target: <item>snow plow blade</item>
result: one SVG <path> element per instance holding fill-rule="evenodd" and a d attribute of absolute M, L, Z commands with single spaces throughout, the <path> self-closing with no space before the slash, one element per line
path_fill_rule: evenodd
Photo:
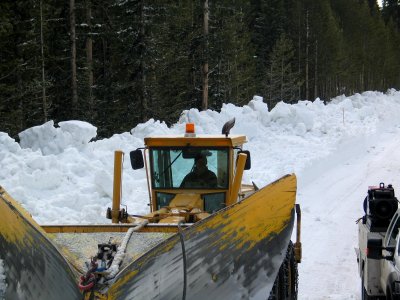
<path fill-rule="evenodd" d="M 296 193 L 296 175 L 288 175 L 261 189 L 240 202 L 230 206 L 187 228 L 163 242 L 129 265 L 119 274 L 107 294 L 107 299 L 204 299 L 205 295 L 210 299 L 267 299 L 273 286 L 277 274 L 286 254 L 293 228 Z"/>
<path fill-rule="evenodd" d="M 125 256 L 124 268 L 105 286 L 97 287 L 83 295 L 78 288 L 79 275 L 72 266 L 75 262 L 67 261 L 46 233 L 16 201 L 0 188 L 0 257 L 4 262 L 7 287 L 4 299 L 125 299 L 205 299 L 268 299 L 279 270 L 285 257 L 293 229 L 296 194 L 296 175 L 287 175 L 250 195 L 241 201 L 225 208 L 190 226 L 170 235 L 155 246 L 134 259 Z M 127 226 L 115 224 L 113 228 Z M 136 243 L 134 238 L 129 243 Z"/>
<path fill-rule="evenodd" d="M 0 258 L 3 262 L 7 287 L 3 298 L 16 300 L 23 299 L 37 299 L 46 300 L 63 299 L 67 300 L 74 299 L 81 299 L 82 296 L 77 286 L 74 274 L 68 263 L 46 236 L 46 234 L 42 229 L 22 207 L 0 186 Z"/>

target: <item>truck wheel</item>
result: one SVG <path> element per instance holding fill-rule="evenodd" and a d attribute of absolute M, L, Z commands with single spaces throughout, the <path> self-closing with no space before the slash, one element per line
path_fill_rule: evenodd
<path fill-rule="evenodd" d="M 275 280 L 273 287 L 269 296 L 267 299 L 270 300 L 284 300 L 284 292 L 285 280 L 283 265 L 282 265 Z"/>
<path fill-rule="evenodd" d="M 363 271 L 361 278 L 362 278 L 361 283 L 361 295 L 362 295 L 361 299 L 364 300 L 374 300 L 375 298 L 376 297 L 370 296 L 368 295 L 366 290 L 364 286 L 364 273 Z"/>
<path fill-rule="evenodd" d="M 400 298 L 400 285 L 397 283 L 392 283 L 391 285 L 387 287 L 386 298 L 388 300 L 399 300 Z"/>
<path fill-rule="evenodd" d="M 287 250 L 286 256 L 281 266 L 277 276 L 275 280 L 273 288 L 267 300 L 297 300 L 298 288 L 298 272 L 297 263 L 295 259 L 293 243 L 290 240 Z"/>
<path fill-rule="evenodd" d="M 368 295 L 363 285 L 362 287 L 362 300 L 372 300 L 375 298 L 373 297 Z"/>
<path fill-rule="evenodd" d="M 393 300 L 393 297 L 391 288 L 388 286 L 386 292 L 386 300 Z"/>

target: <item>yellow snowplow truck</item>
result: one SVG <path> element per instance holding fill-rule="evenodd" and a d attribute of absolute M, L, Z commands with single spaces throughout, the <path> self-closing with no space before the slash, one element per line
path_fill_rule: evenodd
<path fill-rule="evenodd" d="M 294 174 L 286 176 L 262 188 L 242 184 L 242 174 L 251 164 L 249 151 L 241 150 L 246 138 L 241 135 L 229 135 L 234 122 L 228 122 L 223 129 L 222 135 L 196 135 L 193 124 L 187 124 L 186 133 L 180 136 L 145 137 L 145 147 L 131 152 L 130 158 L 133 169 L 145 168 L 148 185 L 150 212 L 146 215 L 134 215 L 121 208 L 121 186 L 123 153 L 116 150 L 114 169 L 114 190 L 112 206 L 107 213 L 113 224 L 95 225 L 38 225 L 32 218 L 4 189 L 0 187 L 0 258 L 3 262 L 6 281 L 4 299 L 188 299 L 297 299 L 298 276 L 297 265 L 301 259 L 300 226 L 300 209 L 296 202 L 296 178 Z M 290 242 L 297 214 L 296 243 Z"/>

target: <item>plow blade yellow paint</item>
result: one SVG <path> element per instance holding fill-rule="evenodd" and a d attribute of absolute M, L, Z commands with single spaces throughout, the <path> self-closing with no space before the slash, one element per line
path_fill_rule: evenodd
<path fill-rule="evenodd" d="M 95 295 L 102 299 L 205 299 L 267 299 L 285 255 L 293 229 L 296 192 L 296 175 L 288 175 L 261 189 L 239 202 L 225 208 L 194 224 L 171 235 L 133 261 L 128 262 L 106 289 L 95 291 Z M 79 299 L 83 297 L 77 288 L 76 277 L 70 265 L 46 236 L 45 232 L 34 221 L 4 190 L 0 190 L 0 258 L 5 261 L 7 283 L 14 286 L 6 289 L 6 295 L 15 295 L 13 291 L 20 288 L 22 297 L 14 297 L 9 299 Z"/>
<path fill-rule="evenodd" d="M 67 300 L 78 299 L 82 297 L 76 283 L 76 276 L 64 258 L 57 249 L 46 236 L 45 232 L 41 228 L 21 206 L 6 193 L 4 189 L 0 187 L 0 259 L 2 259 L 4 264 L 7 287 L 3 298 L 16 300 L 23 299 L 35 299 L 46 300 L 63 299 Z"/>
<path fill-rule="evenodd" d="M 267 186 L 240 202 L 226 208 L 201 221 L 173 236 L 148 252 L 130 265 L 120 273 L 108 293 L 108 299 L 205 299 L 267 299 L 284 258 L 293 228 L 294 214 L 294 207 L 296 196 L 296 179 L 295 175 L 289 175 Z"/>

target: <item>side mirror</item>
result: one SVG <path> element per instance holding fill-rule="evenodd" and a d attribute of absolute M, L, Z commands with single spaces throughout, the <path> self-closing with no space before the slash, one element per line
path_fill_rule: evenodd
<path fill-rule="evenodd" d="M 247 157 L 245 165 L 244 170 L 249 170 L 251 167 L 251 160 L 250 151 L 246 150 L 240 150 L 238 153 L 238 154 L 243 153 L 247 155 Z"/>
<path fill-rule="evenodd" d="M 367 258 L 372 259 L 381 259 L 383 258 L 382 253 L 382 239 L 368 239 L 367 244 Z"/>
<path fill-rule="evenodd" d="M 390 253 L 388 254 L 390 255 L 384 256 L 382 257 L 385 259 L 391 261 L 394 259 L 395 247 L 396 246 L 390 246 L 382 248 Z"/>
<path fill-rule="evenodd" d="M 130 152 L 130 155 L 131 165 L 134 170 L 143 168 L 144 166 L 144 161 L 143 157 L 142 152 L 140 149 L 136 149 L 136 150 Z"/>

